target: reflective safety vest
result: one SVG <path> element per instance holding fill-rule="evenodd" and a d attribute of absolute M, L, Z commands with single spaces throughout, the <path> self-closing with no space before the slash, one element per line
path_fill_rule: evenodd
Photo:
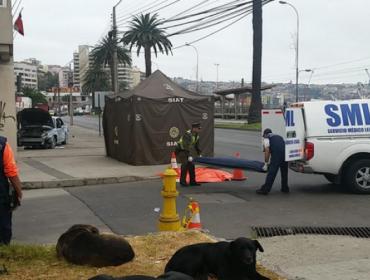
<path fill-rule="evenodd" d="M 199 139 L 199 135 L 193 135 L 191 131 L 192 130 L 189 130 L 185 133 L 190 134 L 191 140 L 191 142 L 189 146 L 189 150 L 193 148 Z M 184 150 L 183 139 L 183 135 L 179 141 L 178 140 L 179 147 L 183 150 Z"/>
<path fill-rule="evenodd" d="M 3 160 L 4 151 L 7 141 L 7 139 L 1 136 L 0 137 L 0 203 L 6 202 L 8 200 L 9 186 L 8 178 L 5 175 Z"/>

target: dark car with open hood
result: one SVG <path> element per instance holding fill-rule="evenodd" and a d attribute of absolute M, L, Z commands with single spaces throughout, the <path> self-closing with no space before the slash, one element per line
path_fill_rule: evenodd
<path fill-rule="evenodd" d="M 52 117 L 49 112 L 42 109 L 36 108 L 28 108 L 18 112 L 18 124 L 19 128 L 17 136 L 18 146 L 31 147 L 45 148 L 49 148 L 53 149 L 59 144 L 66 144 L 68 140 L 68 135 L 69 133 L 68 128 L 61 118 L 57 117 Z"/>

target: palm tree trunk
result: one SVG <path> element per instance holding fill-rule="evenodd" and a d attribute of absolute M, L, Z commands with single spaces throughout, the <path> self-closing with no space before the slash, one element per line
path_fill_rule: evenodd
<path fill-rule="evenodd" d="M 144 47 L 145 51 L 145 57 L 146 73 L 146 78 L 150 76 L 152 72 L 151 65 L 152 65 L 151 58 L 151 48 L 147 46 Z"/>
<path fill-rule="evenodd" d="M 248 116 L 248 123 L 256 123 L 261 121 L 261 111 L 262 107 L 261 98 L 261 75 L 262 53 L 262 0 L 253 0 L 253 55 L 253 63 L 252 86 L 252 98 Z"/>

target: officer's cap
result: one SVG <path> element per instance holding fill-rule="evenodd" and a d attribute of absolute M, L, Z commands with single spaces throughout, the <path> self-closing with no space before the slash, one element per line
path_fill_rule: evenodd
<path fill-rule="evenodd" d="M 193 123 L 192 126 L 191 124 L 192 128 L 197 128 L 201 129 L 201 123 L 199 122 L 195 122 L 197 123 Z"/>
<path fill-rule="evenodd" d="M 268 134 L 272 133 L 272 130 L 270 128 L 266 128 L 264 131 L 262 136 L 266 135 L 264 134 Z"/>

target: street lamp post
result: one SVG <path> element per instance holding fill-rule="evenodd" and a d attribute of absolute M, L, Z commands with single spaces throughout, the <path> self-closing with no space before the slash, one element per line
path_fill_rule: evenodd
<path fill-rule="evenodd" d="M 290 6 L 295 10 L 297 17 L 297 28 L 296 45 L 296 102 L 298 102 L 298 65 L 299 41 L 299 17 L 298 12 L 294 6 L 289 3 L 288 3 L 285 1 L 279 1 L 280 4 L 285 4 Z"/>
<path fill-rule="evenodd" d="M 219 89 L 218 78 L 218 68 L 220 64 L 216 63 L 215 64 L 215 65 L 217 69 L 217 82 L 216 86 L 217 90 Z"/>
<path fill-rule="evenodd" d="M 309 69 L 303 69 L 305 70 L 300 70 L 299 69 L 298 74 L 301 72 L 311 72 L 314 70 Z M 296 101 L 297 103 L 298 101 L 298 94 L 297 92 Z M 305 100 L 305 95 L 306 91 L 304 91 L 304 102 Z"/>
<path fill-rule="evenodd" d="M 199 79 L 198 81 L 199 67 L 198 69 L 199 65 L 199 60 L 198 51 L 196 47 L 188 43 L 184 44 L 187 46 L 193 47 L 195 49 L 197 56 L 197 61 L 196 76 L 196 93 L 198 93 L 199 89 Z"/>
<path fill-rule="evenodd" d="M 304 91 L 304 101 L 306 101 L 306 92 L 308 87 L 309 87 L 312 76 L 314 72 L 314 70 L 315 68 L 311 69 L 307 69 L 304 71 L 309 72 L 311 72 L 311 74 L 307 85 Z"/>
<path fill-rule="evenodd" d="M 113 51 L 113 74 L 114 72 L 113 79 L 113 89 L 114 93 L 118 93 L 119 89 L 118 88 L 118 64 L 117 51 L 117 47 L 115 44 Z M 114 40 L 116 39 L 117 31 L 116 12 L 116 7 L 123 1 L 121 0 L 114 6 L 113 7 L 113 36 Z"/>

